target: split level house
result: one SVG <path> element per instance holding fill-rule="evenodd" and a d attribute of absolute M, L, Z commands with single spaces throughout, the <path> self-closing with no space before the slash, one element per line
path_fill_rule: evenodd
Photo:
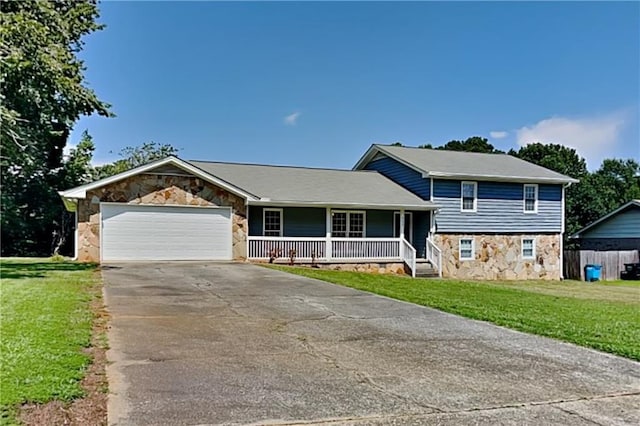
<path fill-rule="evenodd" d="M 577 180 L 505 154 L 483 154 L 380 145 L 372 145 L 351 170 L 344 170 L 183 160 L 173 156 L 88 184 L 60 192 L 65 207 L 76 214 L 76 258 L 81 261 L 104 262 L 162 260 L 207 260 L 294 261 L 320 267 L 408 273 L 414 276 L 423 269 L 444 277 L 483 279 L 560 279 L 562 271 L 562 243 L 564 228 L 564 191 Z"/>

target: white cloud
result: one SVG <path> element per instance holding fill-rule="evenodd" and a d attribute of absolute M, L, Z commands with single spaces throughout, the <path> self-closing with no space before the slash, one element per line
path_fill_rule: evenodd
<path fill-rule="evenodd" d="M 553 117 L 542 120 L 529 127 L 525 126 L 516 131 L 518 145 L 523 146 L 536 142 L 561 144 L 576 149 L 579 155 L 585 158 L 590 168 L 597 168 L 603 159 L 613 151 L 621 131 L 626 122 L 625 118 L 626 114 L 622 112 L 618 112 L 610 114 L 585 118 L 577 118 Z"/>
<path fill-rule="evenodd" d="M 301 112 L 295 112 L 291 114 L 284 117 L 284 124 L 286 125 L 293 126 L 297 124 L 298 119 L 301 114 Z"/>
<path fill-rule="evenodd" d="M 490 131 L 489 134 L 491 138 L 495 139 L 499 139 L 504 138 L 507 136 L 508 136 L 508 132 L 504 131 Z"/>

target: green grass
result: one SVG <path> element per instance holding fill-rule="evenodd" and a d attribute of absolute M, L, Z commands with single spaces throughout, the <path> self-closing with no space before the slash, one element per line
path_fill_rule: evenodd
<path fill-rule="evenodd" d="M 407 277 L 351 272 L 322 270 L 299 267 L 268 266 L 272 268 L 390 297 L 438 309 L 470 318 L 481 320 L 525 332 L 554 338 L 640 361 L 640 284 L 629 282 L 588 283 L 575 281 L 552 282 L 548 281 L 504 282 L 413 279 Z"/>
<path fill-rule="evenodd" d="M 47 259 L 1 259 L 0 264 L 0 383 L 0 423 L 14 423 L 17 406 L 26 402 L 44 403 L 55 399 L 66 401 L 82 396 L 83 392 L 79 382 L 89 361 L 82 349 L 90 345 L 93 314 L 90 307 L 90 302 L 94 296 L 91 291 L 100 282 L 94 265 L 65 262 L 53 262 Z"/>

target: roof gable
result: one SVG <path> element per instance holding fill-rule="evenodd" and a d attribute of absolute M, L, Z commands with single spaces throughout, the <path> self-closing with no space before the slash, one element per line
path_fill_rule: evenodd
<path fill-rule="evenodd" d="M 380 154 L 384 154 L 409 167 L 422 173 L 426 177 L 433 177 L 447 179 L 466 179 L 519 182 L 556 183 L 574 183 L 578 180 L 506 154 L 492 154 L 456 151 L 439 150 L 381 145 L 372 145 L 354 167 L 354 170 L 360 170 Z"/>
<path fill-rule="evenodd" d="M 640 210 L 640 200 L 631 200 L 630 202 L 626 203 L 618 208 L 600 218 L 576 232 L 569 238 L 581 238 L 583 234 L 593 230 L 598 227 L 603 225 L 607 222 L 614 219 L 615 217 L 624 212 L 631 210 Z"/>
<path fill-rule="evenodd" d="M 108 185 L 139 174 L 156 172 L 160 174 L 174 174 L 181 171 L 203 179 L 232 193 L 246 199 L 256 198 L 255 196 L 234 185 L 208 173 L 185 161 L 173 156 L 170 156 L 163 159 L 151 162 L 115 175 L 73 188 L 64 191 L 60 191 L 59 194 L 65 201 L 65 205 L 67 205 L 67 200 L 76 199 L 84 199 L 88 191 Z"/>

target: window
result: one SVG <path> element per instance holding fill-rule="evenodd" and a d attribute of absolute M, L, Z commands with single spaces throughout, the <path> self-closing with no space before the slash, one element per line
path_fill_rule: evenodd
<path fill-rule="evenodd" d="M 462 182 L 461 187 L 461 211 L 466 212 L 475 212 L 477 208 L 477 182 Z"/>
<path fill-rule="evenodd" d="M 524 213 L 536 213 L 537 211 L 538 185 L 534 184 L 525 184 L 523 188 L 524 196 Z"/>
<path fill-rule="evenodd" d="M 364 238 L 365 234 L 365 213 L 362 211 L 332 211 L 332 236 L 337 237 Z"/>
<path fill-rule="evenodd" d="M 460 260 L 473 260 L 475 256 L 474 255 L 474 246 L 473 239 L 467 238 L 461 238 L 459 245 L 459 256 Z"/>
<path fill-rule="evenodd" d="M 265 208 L 263 211 L 263 236 L 269 236 L 282 237 L 282 209 Z"/>
<path fill-rule="evenodd" d="M 531 238 L 523 238 L 522 241 L 522 257 L 526 259 L 534 259 L 535 257 L 535 239 Z"/>

